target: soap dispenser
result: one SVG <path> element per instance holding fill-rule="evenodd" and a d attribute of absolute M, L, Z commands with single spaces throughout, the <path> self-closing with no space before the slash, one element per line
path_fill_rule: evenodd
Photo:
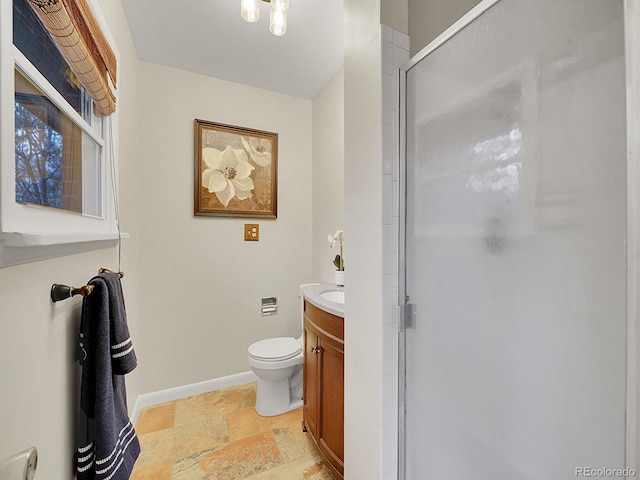
<path fill-rule="evenodd" d="M 37 465 L 37 451 L 35 447 L 31 447 L 31 448 L 15 455 L 0 463 L 0 480 L 33 480 L 34 478 Z"/>

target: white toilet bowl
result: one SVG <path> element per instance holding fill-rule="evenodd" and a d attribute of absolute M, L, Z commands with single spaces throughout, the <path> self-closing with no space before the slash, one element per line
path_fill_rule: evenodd
<path fill-rule="evenodd" d="M 262 416 L 271 416 L 278 415 L 302 406 L 302 379 L 303 347 L 301 341 L 292 337 L 278 337 L 261 340 L 252 344 L 248 349 L 248 362 L 254 372 L 258 377 L 256 408 L 257 413 Z"/>

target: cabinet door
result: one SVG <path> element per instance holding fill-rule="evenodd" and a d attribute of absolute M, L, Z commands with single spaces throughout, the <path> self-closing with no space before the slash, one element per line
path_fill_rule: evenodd
<path fill-rule="evenodd" d="M 319 370 L 321 388 L 320 393 L 320 413 L 318 433 L 318 445 L 328 459 L 341 474 L 343 473 L 344 443 L 344 360 L 343 345 L 321 337 L 318 340 L 320 351 L 320 372 Z"/>
<path fill-rule="evenodd" d="M 305 346 L 303 372 L 304 380 L 303 403 L 303 414 L 305 426 L 310 434 L 316 439 L 316 426 L 318 415 L 319 387 L 318 383 L 319 379 L 318 373 L 319 369 L 319 356 L 315 353 L 318 346 L 318 337 L 306 327 L 306 322 L 305 320 L 304 340 Z"/>

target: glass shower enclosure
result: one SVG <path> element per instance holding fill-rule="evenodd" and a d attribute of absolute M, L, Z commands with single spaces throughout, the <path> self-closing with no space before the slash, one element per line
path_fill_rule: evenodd
<path fill-rule="evenodd" d="M 636 413 L 627 411 L 636 387 L 628 384 L 629 360 L 635 361 L 628 346 L 630 314 L 634 314 L 630 293 L 629 251 L 631 199 L 628 127 L 628 56 L 624 14 L 637 16 L 638 2 L 619 0 L 486 0 L 410 62 L 402 75 L 405 143 L 401 208 L 406 228 L 402 234 L 400 305 L 407 304 L 401 333 L 400 412 L 400 478 L 408 480 L 571 479 L 609 473 L 622 479 L 636 463 L 629 455 L 629 425 Z"/>

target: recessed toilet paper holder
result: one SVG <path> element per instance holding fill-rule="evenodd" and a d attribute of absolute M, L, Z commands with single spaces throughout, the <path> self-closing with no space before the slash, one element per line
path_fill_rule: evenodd
<path fill-rule="evenodd" d="M 278 311 L 277 297 L 263 297 L 261 303 L 261 315 L 264 316 L 276 315 Z"/>

